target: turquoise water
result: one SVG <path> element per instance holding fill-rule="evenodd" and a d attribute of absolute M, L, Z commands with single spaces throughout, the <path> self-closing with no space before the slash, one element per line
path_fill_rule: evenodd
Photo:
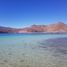
<path fill-rule="evenodd" d="M 67 38 L 67 34 L 47 34 L 35 33 L 33 34 L 0 34 L 0 67 L 67 67 L 67 46 L 66 48 L 67 43 L 66 40 L 67 40 L 66 36 Z M 53 41 L 50 39 L 53 39 L 53 40 L 56 39 L 56 41 Z M 58 40 L 63 39 L 60 41 Z M 60 46 L 63 48 L 58 47 Z M 50 40 L 52 41 L 48 41 Z M 58 39 L 59 38 L 61 39 Z"/>

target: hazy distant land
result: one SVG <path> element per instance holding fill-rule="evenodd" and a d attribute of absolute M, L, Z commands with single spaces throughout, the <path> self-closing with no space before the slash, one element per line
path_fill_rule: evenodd
<path fill-rule="evenodd" d="M 30 27 L 20 28 L 16 29 L 18 28 L 13 28 L 0 26 L 0 33 L 33 33 L 37 32 L 41 33 L 39 32 L 44 33 L 67 33 L 67 24 L 65 24 L 62 22 L 58 22 L 58 23 L 47 25 L 31 25 Z"/>

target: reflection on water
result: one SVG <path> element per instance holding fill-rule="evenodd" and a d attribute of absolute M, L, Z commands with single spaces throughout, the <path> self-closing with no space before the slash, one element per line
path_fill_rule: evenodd
<path fill-rule="evenodd" d="M 15 35 L 11 36 L 13 35 L 7 36 L 9 35 L 5 36 L 4 34 L 4 36 L 0 36 L 0 67 L 67 67 L 67 37 L 66 33 L 65 35 L 55 35 L 57 34 L 53 35 L 43 35 L 45 34 L 41 35 L 42 34 L 38 35 L 23 35 L 17 36 L 19 35 Z"/>
<path fill-rule="evenodd" d="M 67 37 L 63 37 L 65 38 L 57 38 L 53 39 L 55 38 L 51 39 L 48 39 L 41 42 L 39 43 L 41 44 L 40 47 L 44 49 L 46 49 L 50 51 L 54 51 L 54 54 L 59 54 L 60 56 L 60 54 L 64 55 L 67 54 Z"/>

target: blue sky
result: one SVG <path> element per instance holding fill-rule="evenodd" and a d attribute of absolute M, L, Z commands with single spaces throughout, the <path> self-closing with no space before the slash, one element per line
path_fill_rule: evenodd
<path fill-rule="evenodd" d="M 63 22 L 67 23 L 67 0 L 0 0 L 0 26 L 16 27 L 21 28 L 19 27 L 29 26 L 33 24 L 49 24 L 54 23 L 59 21 L 63 21 Z"/>

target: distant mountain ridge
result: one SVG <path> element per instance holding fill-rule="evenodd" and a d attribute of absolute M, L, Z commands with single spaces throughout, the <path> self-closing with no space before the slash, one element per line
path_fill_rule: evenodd
<path fill-rule="evenodd" d="M 13 28 L 0 26 L 0 33 L 12 33 L 16 32 L 17 29 Z"/>
<path fill-rule="evenodd" d="M 65 24 L 62 22 L 58 22 L 58 23 L 46 25 L 33 25 L 29 27 L 23 28 L 18 28 L 20 29 L 7 27 L 0 26 L 0 33 L 26 33 L 39 32 L 49 32 L 47 33 L 54 32 L 52 33 L 57 32 L 67 32 L 67 24 Z"/>

